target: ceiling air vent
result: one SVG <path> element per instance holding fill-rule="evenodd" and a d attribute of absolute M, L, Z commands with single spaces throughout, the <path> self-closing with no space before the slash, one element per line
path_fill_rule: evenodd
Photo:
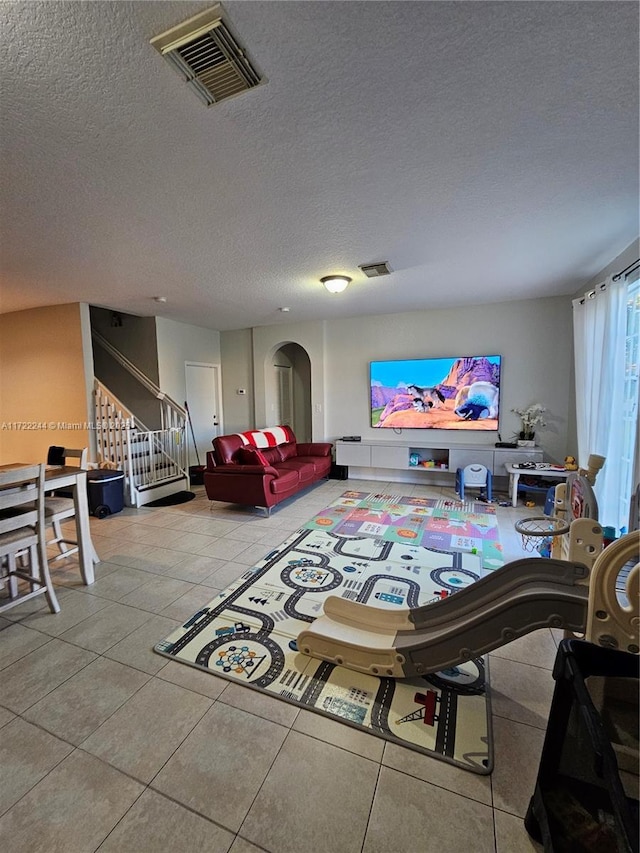
<path fill-rule="evenodd" d="M 217 5 L 189 19 L 183 23 L 151 39 L 152 46 L 172 64 L 186 80 L 188 86 L 209 106 L 253 88 L 262 82 L 262 77 L 248 58 L 243 48 L 239 45 L 222 16 L 222 6 Z"/>
<path fill-rule="evenodd" d="M 376 263 L 359 265 L 359 267 L 366 276 L 370 278 L 382 276 L 390 274 L 392 270 L 390 268 L 388 262 Z"/>

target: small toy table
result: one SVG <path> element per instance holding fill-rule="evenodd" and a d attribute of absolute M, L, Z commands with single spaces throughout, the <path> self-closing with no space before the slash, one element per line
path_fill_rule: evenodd
<path fill-rule="evenodd" d="M 573 472 L 547 463 L 534 463 L 534 467 L 520 468 L 517 463 L 506 463 L 505 467 L 510 477 L 510 487 L 509 485 L 512 506 L 517 506 L 517 499 L 519 479 L 521 475 L 546 478 L 565 479 Z"/>

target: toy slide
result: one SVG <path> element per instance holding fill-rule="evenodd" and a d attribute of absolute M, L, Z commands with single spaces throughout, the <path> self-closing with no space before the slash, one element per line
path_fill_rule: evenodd
<path fill-rule="evenodd" d="M 406 678 L 440 671 L 477 657 L 539 628 L 555 627 L 582 634 L 593 641 L 638 653 L 638 588 L 640 572 L 637 557 L 640 535 L 636 532 L 612 544 L 597 558 L 591 571 L 582 564 L 562 560 L 538 558 L 516 560 L 445 599 L 416 608 L 384 609 L 332 596 L 325 601 L 324 614 L 298 635 L 297 646 L 302 653 L 372 675 L 399 678 Z M 636 562 L 627 579 L 628 604 L 621 604 L 613 591 L 619 570 L 634 558 Z"/>

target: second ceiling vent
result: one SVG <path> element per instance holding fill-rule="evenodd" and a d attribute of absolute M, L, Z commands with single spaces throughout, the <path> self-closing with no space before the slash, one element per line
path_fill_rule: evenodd
<path fill-rule="evenodd" d="M 366 276 L 370 278 L 384 276 L 390 274 L 391 270 L 388 262 L 380 262 L 376 263 L 358 265 L 361 270 Z"/>
<path fill-rule="evenodd" d="M 152 46 L 172 64 L 184 77 L 188 85 L 209 106 L 241 93 L 260 84 L 263 79 L 233 35 L 224 19 L 221 4 L 217 5 L 189 19 L 183 23 L 151 39 Z"/>

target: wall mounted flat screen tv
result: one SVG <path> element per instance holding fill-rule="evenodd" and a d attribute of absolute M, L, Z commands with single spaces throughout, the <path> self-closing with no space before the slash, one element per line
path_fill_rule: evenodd
<path fill-rule="evenodd" d="M 371 426 L 375 428 L 410 429 L 475 430 L 487 431 L 498 430 L 499 419 L 501 355 L 431 358 L 370 362 L 370 375 Z"/>

